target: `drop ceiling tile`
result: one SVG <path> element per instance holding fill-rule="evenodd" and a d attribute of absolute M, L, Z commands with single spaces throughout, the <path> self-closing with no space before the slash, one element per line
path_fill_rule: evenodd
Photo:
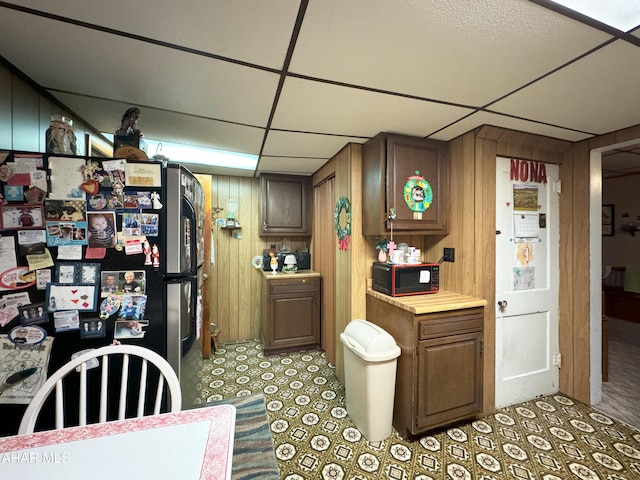
<path fill-rule="evenodd" d="M 264 129 L 239 125 L 175 113 L 147 107 L 141 109 L 141 115 L 138 125 L 145 137 L 154 140 L 192 145 L 231 151 L 240 153 L 259 154 L 264 133 Z M 54 92 L 55 96 L 88 123 L 104 133 L 113 134 L 118 127 L 123 113 L 131 105 L 114 102 Z"/>
<path fill-rule="evenodd" d="M 434 134 L 431 138 L 438 140 L 448 141 L 472 130 L 482 125 L 491 125 L 519 131 L 531 133 L 564 140 L 575 142 L 589 138 L 592 136 L 583 133 L 525 120 L 486 112 L 478 112 Z"/>
<path fill-rule="evenodd" d="M 289 71 L 305 75 L 468 105 L 481 106 L 546 73 L 607 40 L 610 36 L 529 2 L 509 0 L 496 0 L 489 2 L 478 0 L 400 2 L 389 0 L 372 3 L 366 0 L 343 1 L 339 0 L 327 0 L 320 2 L 310 2 Z"/>
<path fill-rule="evenodd" d="M 605 47 L 538 82 L 498 102 L 490 107 L 493 110 L 557 125 L 570 126 L 575 129 L 596 134 L 603 134 L 640 123 L 640 49 L 624 41 L 617 41 Z"/>
<path fill-rule="evenodd" d="M 395 131 L 410 135 L 424 136 L 470 113 L 468 109 L 408 98 L 329 84 L 287 77 L 278 103 L 272 125 L 273 128 L 321 133 L 334 133 L 346 135 L 371 137 L 382 131 Z"/>
<path fill-rule="evenodd" d="M 268 2 L 256 2 L 252 0 L 235 0 L 231 2 L 206 0 L 190 0 L 187 4 L 170 0 L 111 0 L 107 2 L 91 2 L 89 9 L 86 0 L 67 0 L 63 2 L 52 2 L 48 0 L 20 0 L 19 5 L 127 33 L 182 46 L 273 68 L 282 67 L 296 18 L 300 1 L 294 0 L 272 0 Z M 255 41 L 261 39 L 269 41 Z"/>
<path fill-rule="evenodd" d="M 275 74 L 119 37 L 9 11 L 3 11 L 0 33 L 0 43 L 7 59 L 16 64 L 30 77 L 46 88 L 132 103 L 257 126 L 266 126 L 279 76 Z M 30 30 L 29 43 L 15 42 L 25 28 Z M 6 19 L 5 14 L 13 19 Z"/>
<path fill-rule="evenodd" d="M 311 175 L 314 173 L 327 162 L 327 159 L 316 159 L 289 157 L 276 157 L 262 156 L 259 163 L 257 173 L 281 173 L 301 175 Z"/>
<path fill-rule="evenodd" d="M 265 156 L 275 156 L 316 159 L 323 159 L 326 161 L 331 158 L 343 148 L 346 144 L 351 142 L 358 143 L 363 143 L 368 139 L 353 137 L 311 134 L 295 132 L 269 131 L 262 155 Z"/>

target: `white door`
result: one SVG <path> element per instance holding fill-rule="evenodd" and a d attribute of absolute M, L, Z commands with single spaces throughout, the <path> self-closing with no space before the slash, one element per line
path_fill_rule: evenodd
<path fill-rule="evenodd" d="M 496 378 L 495 405 L 499 408 L 557 392 L 559 379 L 558 330 L 558 290 L 559 210 L 558 188 L 559 166 L 550 164 L 498 157 L 496 169 Z"/>

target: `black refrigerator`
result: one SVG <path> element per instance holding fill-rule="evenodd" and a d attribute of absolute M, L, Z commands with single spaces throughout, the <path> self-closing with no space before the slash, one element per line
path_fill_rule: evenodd
<path fill-rule="evenodd" d="M 57 222 L 60 233 L 68 223 L 74 235 L 83 230 L 90 241 L 71 241 L 82 248 L 82 259 L 74 262 L 58 259 L 59 247 L 66 246 L 65 240 L 56 238 L 52 243 L 47 229 L 47 249 L 55 263 L 50 269 L 51 283 L 44 291 L 33 286 L 19 290 L 28 292 L 31 304 L 44 307 L 46 320 L 36 323 L 53 340 L 47 370 L 49 375 L 71 359 L 72 355 L 80 351 L 110 344 L 116 339 L 122 343 L 136 344 L 152 349 L 168 360 L 180 378 L 183 392 L 183 408 L 189 408 L 193 403 L 195 375 L 190 375 L 182 368 L 186 357 L 201 357 L 202 310 L 201 306 L 202 266 L 204 262 L 204 192 L 199 182 L 188 169 L 175 163 L 159 162 L 126 162 L 127 171 L 136 172 L 142 176 L 132 187 L 128 178 L 123 178 L 120 192 L 124 201 L 113 199 L 114 183 L 112 177 L 104 190 L 101 177 L 113 172 L 104 168 L 112 159 L 81 158 L 96 167 L 90 173 L 100 180 L 98 190 L 80 195 L 86 203 L 85 219 Z M 99 265 L 99 276 L 96 282 L 97 300 L 93 306 L 79 312 L 79 328 L 59 329 L 54 321 L 55 312 L 64 312 L 64 307 L 50 308 L 55 299 L 52 292 L 65 291 L 58 278 L 69 264 Z M 114 244 L 103 250 L 104 256 L 100 258 L 91 247 L 92 230 L 91 221 L 96 211 L 113 213 L 115 235 Z M 15 435 L 26 404 L 0 404 L 0 435 Z M 49 194 L 56 191 L 56 179 L 61 177 L 49 166 L 64 164 L 64 159 L 44 154 L 41 169 L 47 173 Z M 131 318 L 123 314 L 126 306 L 124 300 L 113 309 L 118 311 L 106 318 L 107 298 L 128 298 L 138 299 L 137 313 Z M 57 220 L 50 222 L 49 202 L 46 198 L 42 203 L 43 227 L 50 230 Z M 25 320 L 16 318 L 0 328 L 0 334 L 12 334 Z M 42 429 L 52 428 L 53 406 L 48 404 L 43 411 Z M 104 292 L 108 275 L 115 275 L 119 290 L 112 295 Z M 17 245 L 20 227 L 1 231 L 2 235 L 14 236 Z M 122 335 L 124 320 L 135 320 L 140 327 L 130 328 Z M 26 264 L 22 249 L 15 246 L 18 266 Z M 68 409 L 73 412 L 75 400 L 71 398 L 66 401 Z M 124 285 L 137 286 L 122 297 Z M 147 239 L 147 244 L 136 240 L 136 235 Z M 89 329 L 103 330 L 95 337 Z M 140 203 L 132 202 L 132 197 L 137 197 Z M 123 278 L 133 272 L 133 279 Z M 0 383 L 4 380 L 0 372 Z"/>

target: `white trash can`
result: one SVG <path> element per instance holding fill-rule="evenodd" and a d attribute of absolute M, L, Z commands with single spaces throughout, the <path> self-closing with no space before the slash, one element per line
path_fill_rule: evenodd
<path fill-rule="evenodd" d="M 397 358 L 401 352 L 392 336 L 383 329 L 368 321 L 357 319 L 349 323 L 340 337 L 344 347 L 344 361 L 347 413 L 357 427 L 369 442 L 376 442 L 384 440 L 391 434 L 394 402 Z"/>

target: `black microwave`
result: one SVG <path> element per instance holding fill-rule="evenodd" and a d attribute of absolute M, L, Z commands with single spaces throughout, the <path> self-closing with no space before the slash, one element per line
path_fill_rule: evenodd
<path fill-rule="evenodd" d="M 379 262 L 374 262 L 372 274 L 372 289 L 394 297 L 412 295 L 418 295 L 438 292 L 439 288 L 439 264 L 394 264 Z"/>

